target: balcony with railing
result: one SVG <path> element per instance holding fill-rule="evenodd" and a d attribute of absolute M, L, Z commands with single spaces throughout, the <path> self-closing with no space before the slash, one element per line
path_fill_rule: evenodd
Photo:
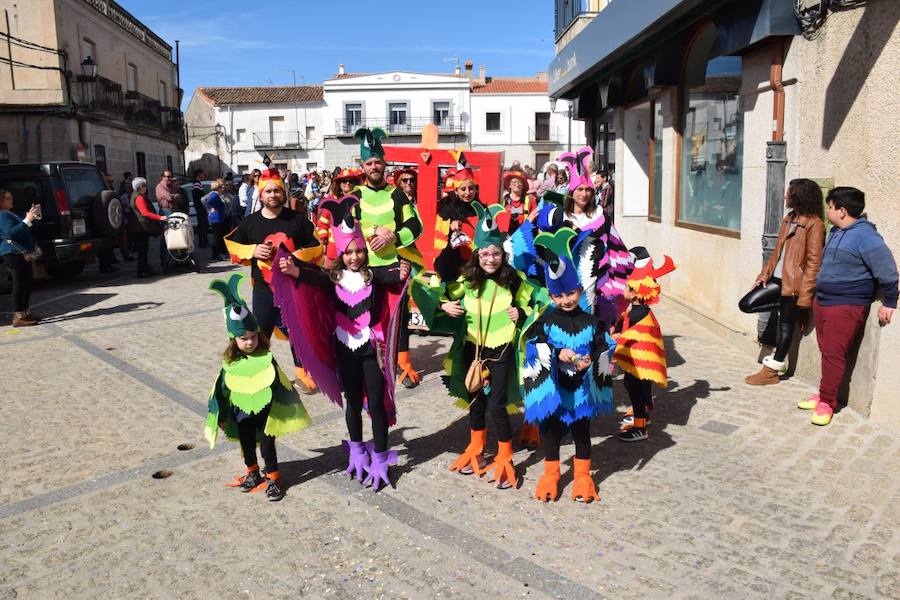
<path fill-rule="evenodd" d="M 444 135 L 467 133 L 461 118 L 457 116 L 449 116 L 438 119 L 431 117 L 413 117 L 405 119 L 403 123 L 391 123 L 388 118 L 341 119 L 335 120 L 335 131 L 338 136 L 351 136 L 361 127 L 373 128 L 377 127 L 383 129 L 390 135 L 419 135 L 425 126 L 431 124 L 437 125 L 439 134 Z"/>
<path fill-rule="evenodd" d="M 128 123 L 147 127 L 177 138 L 182 133 L 184 122 L 180 109 L 173 107 L 162 107 L 159 101 L 134 91 L 123 92 L 121 84 L 100 76 L 91 78 L 79 77 L 77 81 L 77 102 L 79 109 L 89 116 L 118 118 Z"/>
<path fill-rule="evenodd" d="M 558 46 L 565 46 L 571 37 L 579 31 L 603 9 L 612 0 L 555 0 L 555 38 Z M 567 39 L 562 39 L 565 35 Z M 567 32 L 571 35 L 566 36 Z"/>
<path fill-rule="evenodd" d="M 558 128 L 552 128 L 548 126 L 540 126 L 536 127 L 529 127 L 529 143 L 536 145 L 548 144 L 553 145 L 559 144 L 562 138 L 562 137 Z"/>
<path fill-rule="evenodd" d="M 305 145 L 305 139 L 299 131 L 263 131 L 259 132 L 253 132 L 253 146 L 257 149 L 303 149 Z"/>

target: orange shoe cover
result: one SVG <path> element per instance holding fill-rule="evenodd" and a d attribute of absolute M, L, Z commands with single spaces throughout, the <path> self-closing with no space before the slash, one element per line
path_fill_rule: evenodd
<path fill-rule="evenodd" d="M 594 500 L 600 501 L 600 498 L 590 474 L 591 460 L 574 458 L 574 482 L 572 492 L 572 499 L 578 501 L 588 503 Z"/>
<path fill-rule="evenodd" d="M 301 367 L 295 367 L 295 376 L 297 381 L 301 383 L 308 393 L 315 393 L 317 390 L 317 386 L 305 369 Z"/>
<path fill-rule="evenodd" d="M 504 489 L 516 486 L 517 480 L 514 466 L 512 463 L 513 450 L 511 441 L 498 442 L 498 451 L 492 463 L 484 468 L 475 472 L 480 476 L 493 469 L 494 471 L 489 480 L 491 482 L 497 481 L 497 488 Z"/>
<path fill-rule="evenodd" d="M 537 448 L 540 444 L 540 432 L 538 427 L 526 422 L 522 426 L 519 432 L 518 441 L 525 447 L 531 449 Z"/>
<path fill-rule="evenodd" d="M 558 484 L 560 477 L 560 464 L 559 460 L 552 461 L 550 460 L 544 460 L 544 472 L 539 481 L 535 493 L 535 498 L 543 502 L 554 501 L 558 500 Z"/>
<path fill-rule="evenodd" d="M 414 387 L 419 384 L 421 380 L 421 376 L 413 367 L 410 361 L 408 351 L 398 352 L 397 362 L 400 372 L 397 379 L 398 382 L 406 387 Z"/>
<path fill-rule="evenodd" d="M 242 476 L 237 476 L 231 481 L 224 484 L 227 487 L 236 487 L 240 486 L 250 473 L 255 471 L 259 472 L 259 466 L 255 465 L 251 467 L 246 467 L 245 474 Z"/>
<path fill-rule="evenodd" d="M 470 430 L 470 442 L 464 451 L 448 468 L 452 471 L 458 471 L 471 464 L 472 471 L 476 473 L 480 470 L 479 460 L 483 453 L 486 435 L 486 430 Z"/>

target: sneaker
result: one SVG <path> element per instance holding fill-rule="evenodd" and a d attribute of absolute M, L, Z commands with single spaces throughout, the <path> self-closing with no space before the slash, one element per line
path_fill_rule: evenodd
<path fill-rule="evenodd" d="M 621 429 L 624 429 L 632 427 L 634 423 L 634 418 L 633 413 L 632 415 L 628 415 L 624 417 L 621 421 Z M 649 416 L 646 419 L 646 425 L 651 425 L 652 421 Z"/>
<path fill-rule="evenodd" d="M 811 410 L 815 409 L 820 401 L 820 397 L 818 393 L 809 395 L 806 399 L 798 401 L 797 408 L 803 410 Z"/>
<path fill-rule="evenodd" d="M 285 495 L 283 491 L 278 484 L 277 480 L 269 479 L 267 483 L 266 492 L 267 499 L 270 501 L 280 501 Z"/>
<path fill-rule="evenodd" d="M 648 439 L 648 436 L 646 428 L 632 427 L 621 432 L 617 435 L 619 439 L 624 442 L 631 442 L 642 441 Z"/>
<path fill-rule="evenodd" d="M 253 491 L 265 481 L 258 470 L 254 470 L 249 472 L 241 481 L 239 486 L 240 491 L 244 493 Z"/>
<path fill-rule="evenodd" d="M 819 402 L 811 419 L 812 424 L 820 426 L 827 426 L 831 422 L 833 414 L 833 410 L 830 405 L 823 402 Z"/>

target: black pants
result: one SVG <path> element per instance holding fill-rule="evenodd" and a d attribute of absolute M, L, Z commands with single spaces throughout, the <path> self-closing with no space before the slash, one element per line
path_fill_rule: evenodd
<path fill-rule="evenodd" d="M 349 436 L 352 441 L 359 442 L 363 441 L 363 428 L 362 417 L 364 392 L 367 399 L 367 405 L 372 424 L 375 452 L 383 452 L 387 450 L 388 427 L 387 416 L 384 405 L 384 374 L 378 363 L 375 353 L 361 356 L 352 352 L 339 342 L 335 342 L 339 374 L 346 397 L 345 417 Z"/>
<path fill-rule="evenodd" d="M 642 380 L 628 373 L 624 373 L 624 385 L 629 395 L 635 418 L 647 418 L 649 411 L 653 409 L 652 398 L 652 382 L 648 380 Z"/>
<path fill-rule="evenodd" d="M 256 446 L 259 442 L 259 449 L 265 463 L 265 469 L 268 474 L 278 470 L 278 463 L 274 437 L 266 435 L 264 431 L 269 411 L 269 406 L 254 415 L 241 415 L 241 419 L 237 422 L 239 440 L 245 464 L 249 468 L 257 465 Z"/>
<path fill-rule="evenodd" d="M 780 362 L 784 361 L 790 349 L 792 342 L 797 319 L 800 310 L 797 306 L 796 297 L 790 296 L 786 297 L 782 296 L 779 302 L 779 308 L 770 314 L 769 321 L 761 338 L 762 342 L 775 348 L 774 359 Z"/>
<path fill-rule="evenodd" d="M 213 241 L 211 250 L 213 258 L 228 254 L 224 241 L 224 237 L 228 232 L 228 225 L 224 221 L 219 223 L 212 223 L 211 226 L 213 233 Z"/>
<path fill-rule="evenodd" d="M 400 321 L 397 346 L 399 352 L 407 352 L 409 348 L 410 333 L 409 324 L 410 318 L 409 297 L 407 294 L 400 302 Z"/>
<path fill-rule="evenodd" d="M 8 254 L 2 256 L 2 262 L 12 273 L 13 286 L 12 293 L 13 310 L 16 312 L 25 312 L 29 309 L 30 300 L 33 284 L 33 271 L 31 263 L 25 260 L 23 254 Z"/>
<path fill-rule="evenodd" d="M 132 232 L 131 236 L 135 242 L 137 254 L 137 272 L 139 275 L 150 271 L 151 269 L 148 258 L 150 234 L 146 232 Z"/>
<path fill-rule="evenodd" d="M 482 358 L 488 359 L 500 357 L 500 360 L 489 360 L 485 364 L 490 373 L 490 391 L 486 395 L 483 391 L 470 395 L 469 421 L 471 430 L 482 430 L 486 428 L 486 412 L 489 404 L 494 423 L 496 436 L 499 442 L 509 442 L 512 438 L 510 419 L 506 407 L 507 386 L 509 377 L 513 376 L 513 350 L 508 343 L 503 352 L 487 350 L 483 351 Z M 474 359 L 475 353 L 474 345 L 466 343 L 464 353 L 466 370 Z"/>
<path fill-rule="evenodd" d="M 581 459 L 591 459 L 590 420 L 586 418 L 575 421 L 570 426 L 566 425 L 558 418 L 554 416 L 544 421 L 540 426 L 541 436 L 545 454 L 545 460 L 556 461 L 560 460 L 560 446 L 563 437 L 571 430 L 576 450 L 575 457 Z"/>
<path fill-rule="evenodd" d="M 273 293 L 270 287 L 263 283 L 253 284 L 252 301 L 252 311 L 259 325 L 260 329 L 269 338 L 271 338 L 274 328 L 277 327 L 287 334 L 287 329 L 282 323 L 281 314 L 279 308 L 274 305 L 274 298 Z M 293 345 L 290 345 L 295 366 L 301 366 L 294 350 Z"/>

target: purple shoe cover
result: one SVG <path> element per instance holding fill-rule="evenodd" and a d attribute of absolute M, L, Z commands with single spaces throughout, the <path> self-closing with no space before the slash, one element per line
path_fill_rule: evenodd
<path fill-rule="evenodd" d="M 371 462 L 367 469 L 368 475 L 362 485 L 367 486 L 371 484 L 373 491 L 378 491 L 382 484 L 389 486 L 391 485 L 388 475 L 388 465 L 397 465 L 398 453 L 396 450 L 389 450 L 380 453 L 371 451 Z"/>
<path fill-rule="evenodd" d="M 364 472 L 368 470 L 370 462 L 369 454 L 365 442 L 358 442 L 343 440 L 342 443 L 344 450 L 348 452 L 349 456 L 348 466 L 344 473 L 351 475 L 351 478 L 355 476 L 358 481 L 363 482 L 364 476 Z"/>

